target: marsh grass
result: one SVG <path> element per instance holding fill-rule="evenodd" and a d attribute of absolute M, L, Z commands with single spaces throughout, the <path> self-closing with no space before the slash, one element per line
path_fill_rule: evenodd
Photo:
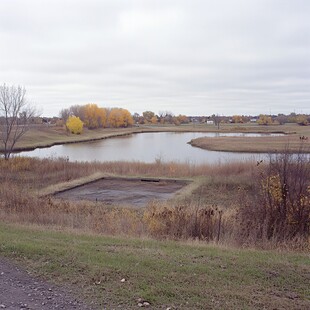
<path fill-rule="evenodd" d="M 41 160 L 30 158 L 15 157 L 9 161 L 0 160 L 1 176 L 2 185 L 0 189 L 1 198 L 0 202 L 2 219 L 7 221 L 22 222 L 44 225 L 55 225 L 61 227 L 69 227 L 101 233 L 115 234 L 148 235 L 150 225 L 142 214 L 146 211 L 157 206 L 159 211 L 162 207 L 162 203 L 152 202 L 148 208 L 139 210 L 131 206 L 127 208 L 86 201 L 74 202 L 58 200 L 46 195 L 74 186 L 95 180 L 103 175 L 169 177 L 188 178 L 188 176 L 195 178 L 197 177 L 197 181 L 190 185 L 185 192 L 178 196 L 175 202 L 166 203 L 166 207 L 170 209 L 177 205 L 183 208 L 188 205 L 186 212 L 187 218 L 196 213 L 196 209 L 204 208 L 206 203 L 200 196 L 198 204 L 195 202 L 196 198 L 192 194 L 195 190 L 199 193 L 199 187 L 205 186 L 205 180 L 215 175 L 239 175 L 248 174 L 252 163 L 239 164 L 235 163 L 224 166 L 214 166 L 208 165 L 200 166 L 172 163 L 157 162 L 153 164 L 120 162 L 116 163 L 71 163 L 63 159 L 45 159 Z M 192 237 L 192 227 L 179 236 L 183 238 Z M 158 232 L 158 237 L 169 237 L 168 233 Z M 215 204 L 211 198 L 207 203 L 207 207 Z M 175 223 L 171 231 L 176 229 L 177 223 Z"/>
<path fill-rule="evenodd" d="M 209 164 L 200 165 L 171 162 L 166 163 L 158 160 L 154 163 L 132 162 L 106 162 L 102 163 L 98 162 L 68 162 L 66 158 L 42 159 L 20 157 L 16 157 L 8 161 L 0 159 L 0 176 L 2 180 L 14 181 L 14 183 L 26 185 L 24 181 L 30 186 L 35 189 L 40 189 L 63 182 L 74 180 L 79 178 L 88 177 L 96 173 L 103 173 L 108 175 L 129 176 L 169 177 L 174 178 L 186 178 L 212 176 L 240 175 L 251 173 L 255 165 L 252 161 L 242 162 L 235 162 L 224 164 L 217 164 L 213 165 Z"/>
<path fill-rule="evenodd" d="M 268 167 L 262 162 L 258 167 L 256 162 L 236 162 L 214 165 L 191 165 L 175 163 L 165 163 L 158 161 L 152 164 L 140 163 L 117 162 L 97 163 L 72 163 L 62 159 L 39 159 L 16 157 L 8 161 L 0 160 L 0 176 L 1 180 L 0 195 L 0 205 L 1 219 L 6 222 L 27 223 L 74 229 L 102 234 L 117 235 L 146 236 L 162 239 L 196 239 L 238 246 L 254 246 L 266 248 L 279 247 L 288 247 L 294 244 L 294 248 L 305 249 L 309 247 L 309 240 L 295 236 L 289 240 L 279 241 L 273 238 L 253 238 L 254 233 L 259 227 L 259 223 L 252 225 L 243 225 L 253 218 L 252 212 L 243 212 L 245 217 L 240 217 L 240 210 L 254 210 L 250 208 L 244 209 L 247 205 L 255 206 L 260 203 L 258 197 L 260 182 L 260 172 Z M 192 178 L 194 182 L 187 187 L 185 191 L 172 200 L 163 203 L 154 201 L 144 208 L 140 209 L 130 206 L 107 205 L 101 202 L 79 201 L 67 201 L 55 199 L 49 194 L 101 178 L 102 175 L 134 177 Z"/>
<path fill-rule="evenodd" d="M 296 134 L 292 135 L 284 136 L 251 137 L 203 137 L 191 140 L 190 144 L 193 146 L 205 149 L 214 151 L 237 152 L 260 153 L 278 152 L 282 152 L 286 150 L 289 144 L 289 150 L 295 152 L 299 152 L 303 144 L 303 151 L 306 153 L 310 153 L 309 143 L 304 143 L 300 140 L 300 136 Z M 310 139 L 310 132 L 307 133 Z"/>

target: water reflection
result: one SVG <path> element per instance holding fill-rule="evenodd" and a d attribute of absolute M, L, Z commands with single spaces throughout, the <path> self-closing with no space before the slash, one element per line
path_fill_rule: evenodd
<path fill-rule="evenodd" d="M 165 162 L 174 161 L 184 163 L 198 164 L 205 163 L 221 163 L 236 160 L 244 160 L 261 158 L 266 155 L 258 154 L 237 153 L 210 151 L 194 147 L 187 143 L 192 139 L 205 136 L 213 137 L 218 136 L 262 136 L 262 134 L 228 133 L 203 133 L 193 132 L 189 133 L 161 132 L 159 133 L 142 133 L 126 136 L 113 138 L 92 142 L 87 142 L 54 146 L 49 148 L 39 149 L 27 152 L 21 152 L 19 155 L 43 158 L 52 157 L 68 157 L 70 161 L 138 161 L 151 163 L 158 159 Z"/>

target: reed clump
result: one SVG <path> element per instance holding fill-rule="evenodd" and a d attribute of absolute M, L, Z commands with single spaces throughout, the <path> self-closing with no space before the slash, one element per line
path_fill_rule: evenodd
<path fill-rule="evenodd" d="M 144 212 L 144 221 L 146 224 L 147 231 L 153 236 L 157 238 L 162 238 L 185 239 L 191 238 L 208 241 L 219 240 L 221 225 L 221 216 L 223 211 L 214 206 L 209 206 L 200 207 L 195 204 L 186 205 L 182 204 L 173 205 L 152 203 Z"/>

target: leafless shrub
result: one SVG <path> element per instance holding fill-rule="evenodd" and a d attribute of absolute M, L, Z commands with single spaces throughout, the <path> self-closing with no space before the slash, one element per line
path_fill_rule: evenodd
<path fill-rule="evenodd" d="M 270 156 L 268 165 L 260 171 L 259 177 L 256 184 L 256 191 L 250 195 L 244 195 L 242 204 L 238 213 L 237 220 L 240 226 L 240 237 L 242 241 L 249 240 L 255 241 L 272 240 L 275 242 L 284 242 L 298 238 L 309 239 L 310 225 L 310 159 L 309 155 L 303 153 L 302 150 L 297 154 L 293 154 L 287 151 L 283 153 Z"/>

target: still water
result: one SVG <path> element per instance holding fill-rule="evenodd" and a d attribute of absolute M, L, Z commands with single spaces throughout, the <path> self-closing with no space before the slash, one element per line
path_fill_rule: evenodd
<path fill-rule="evenodd" d="M 213 137 L 218 136 L 262 136 L 262 134 L 225 133 L 200 133 L 196 132 L 186 133 L 173 133 L 161 132 L 159 133 L 140 133 L 127 136 L 111 138 L 98 141 L 59 145 L 48 148 L 38 149 L 32 151 L 19 153 L 19 155 L 43 158 L 49 158 L 65 157 L 72 161 L 137 161 L 151 163 L 160 160 L 164 162 L 174 161 L 182 163 L 200 164 L 203 163 L 224 163 L 230 161 L 239 160 L 256 159 L 266 155 L 260 154 L 254 154 L 225 152 L 209 151 L 194 147 L 187 143 L 192 139 L 205 136 Z"/>

